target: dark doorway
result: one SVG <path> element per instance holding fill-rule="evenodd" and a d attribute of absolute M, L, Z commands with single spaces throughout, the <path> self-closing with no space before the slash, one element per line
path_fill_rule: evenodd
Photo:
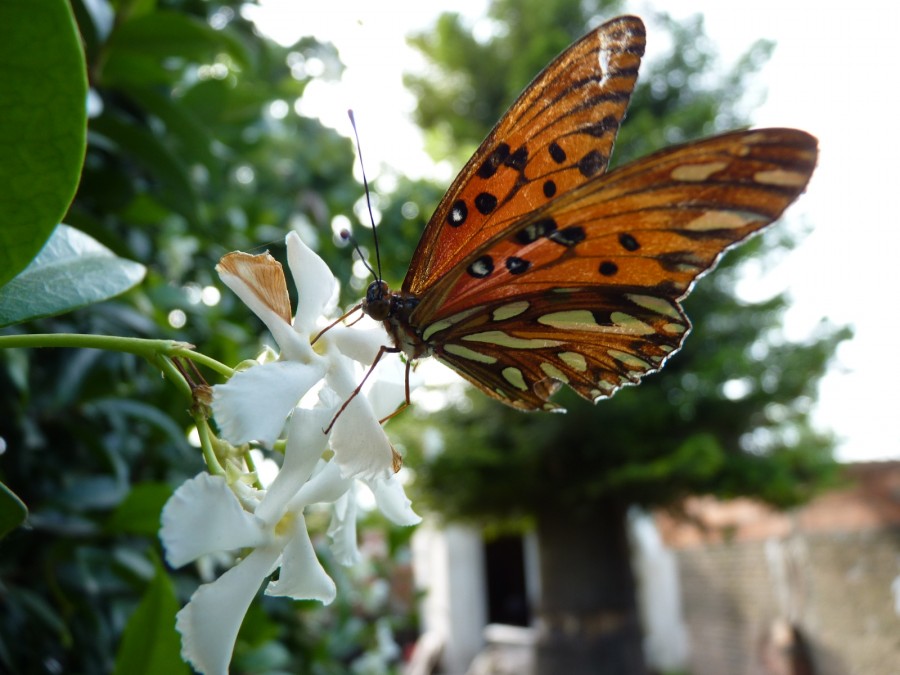
<path fill-rule="evenodd" d="M 488 602 L 488 622 L 520 626 L 529 626 L 531 617 L 527 599 L 525 573 L 523 539 L 517 536 L 501 536 L 485 542 L 485 553 Z"/>

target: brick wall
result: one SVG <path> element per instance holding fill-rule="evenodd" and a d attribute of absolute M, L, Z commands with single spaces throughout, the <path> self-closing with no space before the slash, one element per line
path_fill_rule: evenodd
<path fill-rule="evenodd" d="M 900 462 L 849 466 L 853 486 L 827 495 L 789 514 L 776 512 L 749 500 L 721 502 L 706 498 L 693 498 L 684 504 L 691 522 L 659 514 L 656 521 L 667 545 L 677 553 L 685 619 L 691 640 L 690 672 L 696 675 L 900 675 L 900 618 L 895 607 L 900 575 Z M 799 636 L 789 631 L 791 624 L 799 630 Z"/>

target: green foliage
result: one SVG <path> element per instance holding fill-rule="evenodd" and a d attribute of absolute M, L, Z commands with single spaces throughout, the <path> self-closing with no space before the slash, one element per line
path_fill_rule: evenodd
<path fill-rule="evenodd" d="M 122 643 L 117 655 L 114 673 L 118 675 L 154 675 L 160 673 L 189 673 L 189 669 L 180 657 L 180 640 L 175 628 L 174 616 L 180 606 L 173 584 L 160 563 L 156 563 L 156 572 L 137 607 L 129 619 L 123 634 Z"/>
<path fill-rule="evenodd" d="M 271 245 L 280 257 L 286 230 L 296 228 L 332 262 L 340 277 L 349 278 L 351 254 L 333 244 L 331 222 L 336 214 L 350 214 L 362 191 L 352 174 L 354 151 L 349 140 L 294 111 L 311 78 L 303 65 L 312 57 L 325 63 L 325 78 L 341 72 L 335 49 L 309 37 L 286 49 L 262 39 L 241 16 L 239 0 L 211 3 L 194 0 L 71 0 L 81 40 L 70 24 L 50 25 L 67 3 L 38 0 L 0 5 L 0 33 L 16 35 L 0 46 L 2 115 L 0 140 L 34 144 L 24 151 L 35 164 L 14 163 L 9 152 L 0 157 L 0 210 L 9 218 L 16 198 L 47 212 L 25 213 L 22 226 L 2 225 L 2 272 L 24 269 L 62 218 L 74 229 L 62 228 L 30 269 L 0 291 L 14 305 L 3 304 L 4 334 L 75 333 L 175 339 L 201 346 L 204 353 L 232 365 L 258 352 L 265 330 L 243 305 L 228 293 L 208 306 L 216 261 L 227 251 Z M 133 356 L 95 350 L 0 350 L 0 438 L 7 448 L 0 458 L 0 524 L 13 528 L 28 513 L 26 525 L 8 533 L 0 549 L 3 610 L 0 614 L 0 672 L 170 672 L 180 662 L 172 618 L 201 581 L 195 569 L 178 570 L 168 579 L 159 567 L 159 511 L 174 487 L 203 469 L 199 452 L 188 443 L 188 405 L 154 367 Z M 237 647 L 236 669 L 299 672 L 347 672 L 350 663 L 376 647 L 374 621 L 352 604 L 325 609 L 278 600 L 261 604 Z M 27 119 L 44 128 L 38 139 L 6 124 Z M 46 192 L 46 200 L 20 188 L 23 177 Z M 33 42 L 19 40 L 43 27 L 56 32 Z M 146 276 L 138 288 L 96 305 L 133 284 L 146 268 Z M 13 84 L 23 93 L 13 106 L 6 103 Z M 349 636 L 335 654 L 332 633 Z M 54 170 L 35 177 L 44 158 Z M 68 145 L 46 130 L 67 131 Z"/>
<path fill-rule="evenodd" d="M 39 250 L 63 216 L 76 190 L 85 147 L 85 101 L 87 89 L 84 59 L 71 11 L 66 0 L 8 0 L 0 5 L 0 105 L 4 113 L 0 117 L 0 205 L 3 221 L 0 225 L 0 286 L 20 272 Z"/>
<path fill-rule="evenodd" d="M 684 305 L 695 327 L 683 348 L 660 372 L 594 406 L 567 391 L 556 398 L 570 410 L 566 415 L 523 414 L 473 392 L 465 409 L 448 411 L 436 424 L 443 436 L 445 451 L 425 460 L 414 459 L 419 497 L 442 515 L 491 523 L 516 523 L 548 511 L 589 514 L 600 504 L 613 502 L 653 506 L 671 504 L 687 494 L 752 495 L 782 507 L 796 504 L 837 480 L 830 435 L 811 428 L 809 419 L 818 381 L 840 341 L 849 338 L 849 331 L 823 324 L 817 336 L 802 344 L 787 342 L 778 327 L 787 300 L 780 296 L 758 303 L 743 303 L 733 296 L 741 261 L 767 251 L 757 239 L 728 254 L 711 277 L 702 280 Z M 486 46 L 473 41 L 455 15 L 443 15 L 434 34 L 419 35 L 414 42 L 433 63 L 427 76 L 409 78 L 410 85 L 422 97 L 418 119 L 434 134 L 446 133 L 467 149 L 483 137 L 526 81 L 523 67 L 532 75 L 601 14 L 604 21 L 614 14 L 610 5 L 575 2 L 548 3 L 498 1 L 491 6 L 497 38 Z M 617 145 L 617 161 L 630 160 L 664 146 L 742 124 L 736 97 L 772 47 L 760 42 L 719 82 L 709 74 L 716 61 L 699 17 L 679 25 L 662 14 L 648 21 L 648 41 L 669 39 L 671 46 L 662 58 L 645 64 Z M 409 449 L 422 445 L 421 421 L 403 426 Z M 466 92 L 476 82 L 478 97 Z"/>
<path fill-rule="evenodd" d="M 18 496 L 14 493 L 5 485 L 0 482 L 0 539 L 24 522 L 28 514 L 28 509 Z"/>
<path fill-rule="evenodd" d="M 111 251 L 83 233 L 61 224 L 38 255 L 24 271 L 0 289 L 0 326 L 7 325 L 63 313 L 111 298 L 140 283 L 146 272 L 145 266 L 115 256 Z"/>

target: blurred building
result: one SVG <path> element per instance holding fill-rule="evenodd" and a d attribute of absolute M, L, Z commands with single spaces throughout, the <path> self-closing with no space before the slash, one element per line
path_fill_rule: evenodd
<path fill-rule="evenodd" d="M 845 487 L 828 493 L 797 509 L 783 513 L 748 499 L 721 501 L 706 497 L 688 498 L 677 517 L 665 512 L 635 516 L 632 520 L 636 575 L 640 582 L 648 661 L 659 673 L 681 669 L 694 675 L 893 675 L 900 673 L 900 462 L 847 465 Z M 425 635 L 413 674 L 427 673 L 438 663 L 441 672 L 456 675 L 522 675 L 528 672 L 531 611 L 539 596 L 537 548 L 532 538 L 506 537 L 485 542 L 477 530 L 461 526 L 438 527 L 425 524 L 413 540 L 417 588 L 423 591 L 422 612 Z"/>

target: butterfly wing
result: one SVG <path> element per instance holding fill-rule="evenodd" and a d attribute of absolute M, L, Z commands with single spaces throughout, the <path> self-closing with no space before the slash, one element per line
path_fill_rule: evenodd
<path fill-rule="evenodd" d="M 546 400 L 563 382 L 591 401 L 608 396 L 618 388 L 656 370 L 680 346 L 690 326 L 679 303 L 699 276 L 713 267 L 724 250 L 770 224 L 804 190 L 817 161 L 816 139 L 804 132 L 790 129 L 768 129 L 731 133 L 661 151 L 584 184 L 535 210 L 472 250 L 433 287 L 410 317 L 410 324 L 439 357 L 489 394 L 521 409 L 555 407 Z"/>
<path fill-rule="evenodd" d="M 402 290 L 425 300 L 429 288 L 449 272 L 470 251 L 483 245 L 531 210 L 605 172 L 616 134 L 634 87 L 645 42 L 645 30 L 640 18 L 625 16 L 602 25 L 571 46 L 537 76 L 498 123 L 454 181 L 426 227 L 403 284 Z"/>

